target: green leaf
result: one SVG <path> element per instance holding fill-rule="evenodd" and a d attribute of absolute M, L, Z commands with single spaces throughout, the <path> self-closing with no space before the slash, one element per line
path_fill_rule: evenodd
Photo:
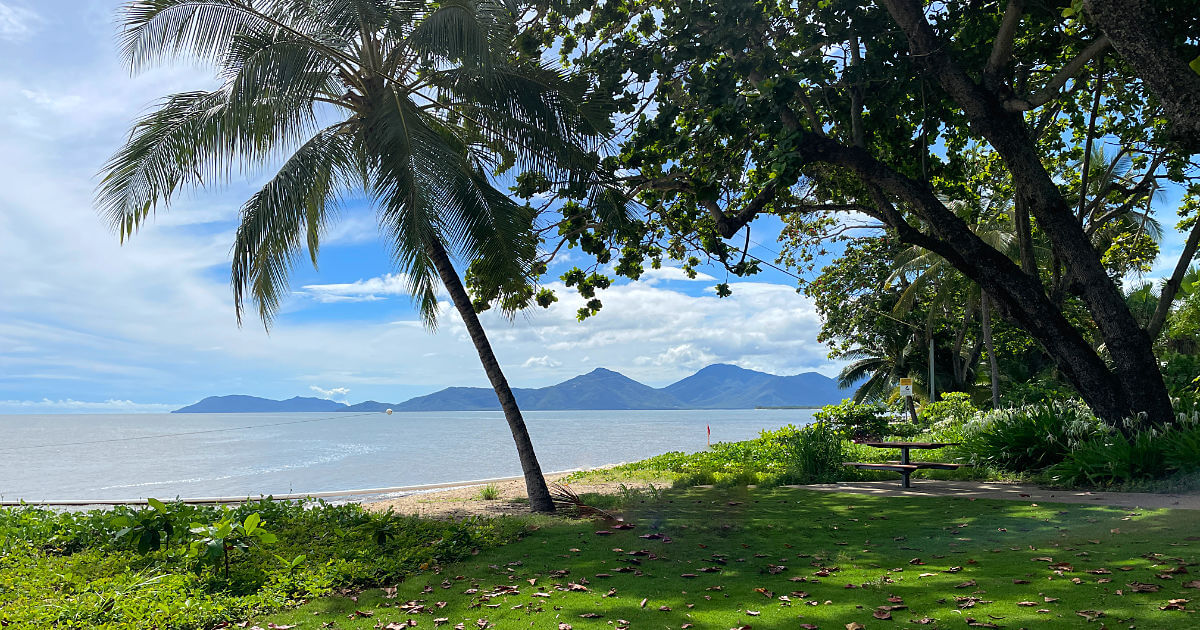
<path fill-rule="evenodd" d="M 167 508 L 165 504 L 159 500 L 152 498 L 148 498 L 147 503 L 156 510 L 166 512 Z"/>
<path fill-rule="evenodd" d="M 1196 74 L 1200 75 L 1200 56 L 1198 56 L 1190 62 L 1189 66 Z"/>
<path fill-rule="evenodd" d="M 244 520 L 243 526 L 247 533 L 252 533 L 258 526 L 261 521 L 261 516 L 257 513 L 253 513 Z"/>

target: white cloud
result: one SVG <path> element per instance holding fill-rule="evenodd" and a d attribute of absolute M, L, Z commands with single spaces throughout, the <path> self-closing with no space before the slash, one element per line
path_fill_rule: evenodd
<path fill-rule="evenodd" d="M 41 19 L 39 15 L 29 9 L 7 3 L 0 2 L 0 39 L 19 41 L 25 39 L 33 33 Z"/>
<path fill-rule="evenodd" d="M 647 268 L 642 274 L 639 281 L 651 285 L 666 281 L 709 282 L 715 282 L 716 278 L 708 274 L 701 272 L 697 272 L 695 278 L 689 278 L 685 271 L 681 267 L 664 266 L 657 269 L 651 268 Z"/>
<path fill-rule="evenodd" d="M 303 286 L 303 294 L 323 303 L 344 302 L 378 301 L 389 297 L 410 295 L 410 288 L 408 276 L 402 273 L 390 273 L 383 276 L 366 279 L 360 279 L 350 283 L 328 284 L 312 284 Z"/>
<path fill-rule="evenodd" d="M 5 413 L 35 414 L 52 413 L 167 413 L 180 405 L 136 403 L 128 400 L 80 401 L 71 399 L 57 400 L 43 399 L 34 401 L 14 400 L 0 400 L 0 412 Z"/>
<path fill-rule="evenodd" d="M 544 355 L 542 356 L 531 356 L 523 363 L 521 367 L 526 368 L 554 368 L 559 367 L 563 364 L 561 362 L 553 359 L 548 355 Z"/>
<path fill-rule="evenodd" d="M 350 392 L 350 389 L 343 387 L 339 387 L 328 389 L 324 389 L 314 385 L 309 388 L 316 393 L 322 398 L 331 400 L 340 399 L 344 400 Z"/>

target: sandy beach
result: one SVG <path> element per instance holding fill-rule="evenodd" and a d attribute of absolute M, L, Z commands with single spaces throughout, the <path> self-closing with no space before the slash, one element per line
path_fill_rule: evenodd
<path fill-rule="evenodd" d="M 477 484 L 412 494 L 363 503 L 365 508 L 376 511 L 393 510 L 398 513 L 434 518 L 460 518 L 472 516 L 495 516 L 528 513 L 524 480 L 511 480 L 493 483 L 498 492 L 497 498 L 488 500 L 481 498 L 480 491 L 486 486 Z M 659 488 L 671 486 L 669 482 L 634 481 L 620 482 L 581 482 L 564 484 L 576 493 L 581 495 L 589 493 L 614 494 L 621 492 L 622 487 L 636 489 L 647 488 L 652 484 Z M 547 475 L 547 481 L 551 483 L 559 482 L 571 473 Z"/>

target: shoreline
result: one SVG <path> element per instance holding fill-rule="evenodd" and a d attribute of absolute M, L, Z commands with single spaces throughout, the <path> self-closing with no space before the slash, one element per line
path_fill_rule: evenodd
<path fill-rule="evenodd" d="M 403 486 L 296 493 L 197 497 L 177 497 L 168 501 L 200 505 L 238 504 L 270 498 L 274 500 L 347 499 L 339 502 L 357 502 L 366 505 L 417 495 L 450 492 L 466 488 L 475 488 L 492 484 L 503 484 L 523 481 L 524 475 L 465 480 Z M 0 500 L 0 508 L 11 507 L 82 508 L 91 507 L 104 508 L 125 505 L 145 505 L 147 498 L 125 499 L 86 499 Z M 554 482 L 566 476 L 579 472 L 602 470 L 622 465 L 629 462 L 616 462 L 593 467 L 568 469 L 543 474 L 548 482 Z"/>

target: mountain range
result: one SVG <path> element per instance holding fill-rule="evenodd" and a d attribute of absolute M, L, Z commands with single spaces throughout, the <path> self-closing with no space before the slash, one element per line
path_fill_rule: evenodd
<path fill-rule="evenodd" d="M 850 393 L 838 387 L 835 380 L 815 372 L 786 376 L 773 375 L 726 364 L 714 364 L 664 388 L 653 388 L 614 371 L 600 368 L 555 385 L 539 388 L 514 388 L 514 394 L 522 410 L 729 409 L 784 406 L 821 406 L 839 402 Z M 426 395 L 416 397 L 400 403 L 364 402 L 353 405 L 319 398 L 297 397 L 285 400 L 274 400 L 243 395 L 213 396 L 177 410 L 173 413 L 322 412 L 382 411 L 389 408 L 395 411 L 459 411 L 500 410 L 493 389 L 476 387 L 451 387 Z"/>

